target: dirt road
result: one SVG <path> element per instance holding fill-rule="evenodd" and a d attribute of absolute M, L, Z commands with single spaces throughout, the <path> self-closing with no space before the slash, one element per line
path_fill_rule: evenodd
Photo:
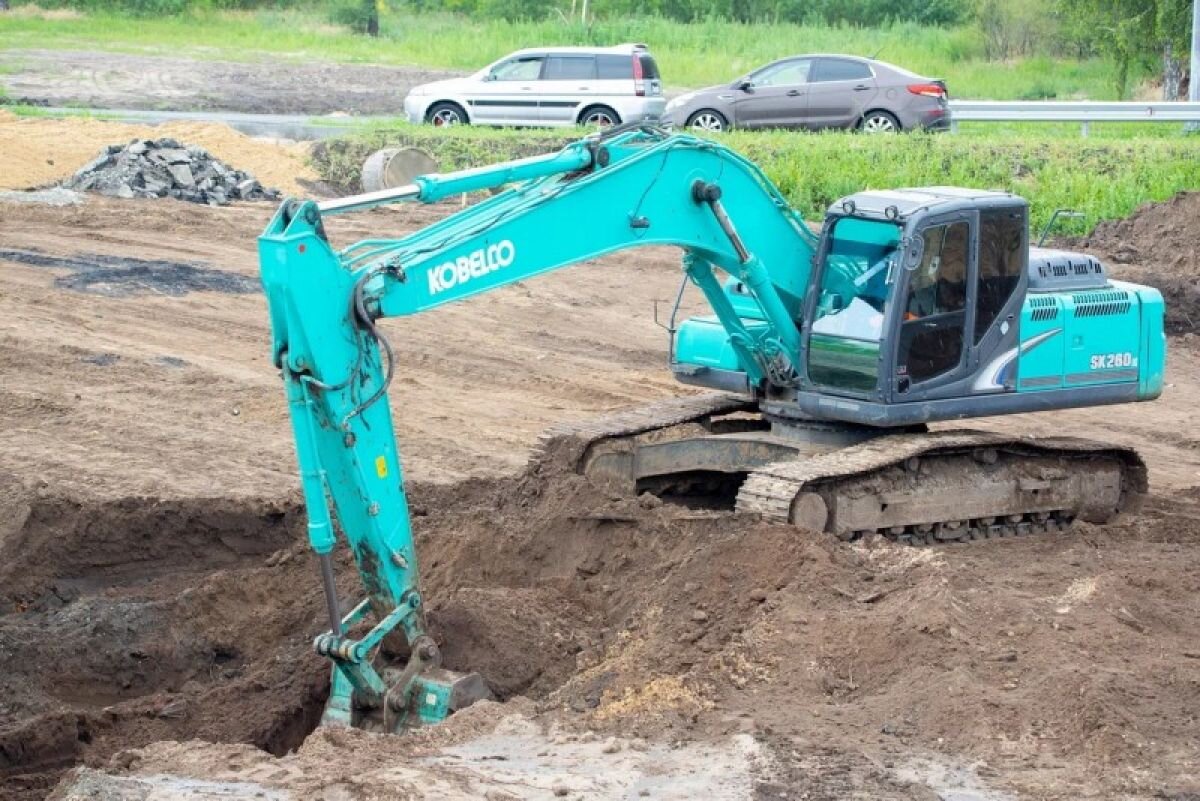
<path fill-rule="evenodd" d="M 0 51 L 0 82 L 11 101 L 38 105 L 195 111 L 217 110 L 267 114 L 308 114 L 403 115 L 403 96 L 416 84 L 452 77 L 458 73 L 414 67 L 387 67 L 278 59 L 240 62 L 88 51 L 13 49 Z"/>
<path fill-rule="evenodd" d="M 1200 713 L 1198 581 L 1193 555 L 1200 538 L 1200 442 L 1193 431 L 1200 380 L 1200 350 L 1193 335 L 1172 338 L 1167 391 L 1158 403 L 982 421 L 995 429 L 1077 435 L 1139 447 L 1151 466 L 1152 496 L 1142 515 L 1112 527 L 922 551 L 880 543 L 851 546 L 734 516 L 614 499 L 572 478 L 537 485 L 518 474 L 538 430 L 559 420 L 681 392 L 664 370 L 664 335 L 651 321 L 651 300 L 670 298 L 680 275 L 674 254 L 654 249 L 602 260 L 386 327 L 402 358 L 392 395 L 414 506 L 433 624 L 451 666 L 479 669 L 501 697 L 532 699 L 482 708 L 438 733 L 403 741 L 329 732 L 303 741 L 319 713 L 327 672 L 308 644 L 320 621 L 321 599 L 306 550 L 281 386 L 268 361 L 265 303 L 256 289 L 255 237 L 273 208 L 91 199 L 76 208 L 0 204 L 0 477 L 0 658 L 0 779 L 16 798 L 41 798 L 70 764 L 108 765 L 107 774 L 81 773 L 60 797 L 85 797 L 89 786 L 135 798 L 156 782 L 233 797 L 370 797 L 443 780 L 437 797 L 637 797 L 659 775 L 698 776 L 721 753 L 729 798 L 1176 798 L 1200 791 L 1196 720 Z M 448 210 L 412 208 L 334 220 L 335 242 L 411 230 Z M 163 744 L 108 761 L 119 749 L 194 738 L 262 747 Z M 339 586 L 354 593 L 354 574 L 343 560 Z M 609 765 L 597 776 L 580 765 Z"/>

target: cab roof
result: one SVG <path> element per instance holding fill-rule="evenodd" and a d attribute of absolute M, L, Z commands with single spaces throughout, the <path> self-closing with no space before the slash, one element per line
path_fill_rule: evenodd
<path fill-rule="evenodd" d="M 888 217 L 888 209 L 894 207 L 897 217 L 907 217 L 919 212 L 928 213 L 939 213 L 974 208 L 1028 206 L 1027 201 L 1016 195 L 1006 192 L 947 186 L 937 186 L 888 190 L 868 190 L 845 197 L 832 204 L 826 212 L 830 215 L 841 216 L 851 212 L 847 205 L 853 203 L 853 213 L 861 216 Z"/>

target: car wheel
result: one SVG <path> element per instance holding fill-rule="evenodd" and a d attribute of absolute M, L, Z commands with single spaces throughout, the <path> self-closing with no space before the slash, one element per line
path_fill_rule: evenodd
<path fill-rule="evenodd" d="M 875 134 L 882 133 L 889 134 L 901 131 L 901 127 L 897 118 L 889 112 L 878 110 L 874 110 L 865 113 L 860 123 L 859 128 L 862 132 Z"/>
<path fill-rule="evenodd" d="M 595 106 L 585 109 L 579 116 L 578 123 L 583 126 L 592 127 L 607 127 L 620 124 L 620 118 L 616 111 L 606 106 Z"/>
<path fill-rule="evenodd" d="M 439 102 L 431 106 L 426 115 L 426 122 L 437 127 L 443 127 L 468 123 L 466 115 L 460 106 L 451 102 Z"/>
<path fill-rule="evenodd" d="M 703 109 L 692 114 L 687 121 L 687 127 L 700 131 L 712 133 L 724 132 L 729 126 L 728 120 L 721 113 L 711 109 Z"/>

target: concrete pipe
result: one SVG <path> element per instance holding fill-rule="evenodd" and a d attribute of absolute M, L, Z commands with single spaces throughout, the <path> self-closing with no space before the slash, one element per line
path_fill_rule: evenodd
<path fill-rule="evenodd" d="M 418 148 L 405 147 L 403 148 L 386 148 L 371 154 L 364 163 L 361 174 L 361 182 L 364 192 L 376 192 L 412 183 L 413 179 L 420 175 L 437 172 L 437 164 L 430 154 Z"/>

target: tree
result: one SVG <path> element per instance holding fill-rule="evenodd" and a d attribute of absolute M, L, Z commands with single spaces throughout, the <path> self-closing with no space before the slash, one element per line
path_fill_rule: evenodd
<path fill-rule="evenodd" d="M 1182 91 L 1184 69 L 1183 64 L 1188 52 L 1190 36 L 1190 26 L 1192 9 L 1190 0 L 1160 0 L 1157 7 L 1156 22 L 1157 37 L 1162 55 L 1163 71 L 1163 100 L 1173 101 L 1182 99 Z"/>
<path fill-rule="evenodd" d="M 1188 24 L 1192 0 L 1060 0 L 1069 28 L 1076 38 L 1093 46 L 1100 52 L 1112 58 L 1116 66 L 1115 87 L 1120 98 L 1127 95 L 1130 69 L 1136 64 L 1160 62 L 1163 72 L 1164 98 L 1170 100 L 1177 99 L 1182 81 L 1182 62 L 1188 48 Z"/>
<path fill-rule="evenodd" d="M 1061 40 L 1058 16 L 1053 6 L 1048 8 L 1042 0 L 978 0 L 975 7 L 976 24 L 983 35 L 985 56 L 990 60 L 1002 60 L 1047 51 Z"/>
<path fill-rule="evenodd" d="M 364 6 L 364 10 L 365 30 L 368 35 L 375 37 L 379 36 L 379 0 L 363 0 Z"/>

